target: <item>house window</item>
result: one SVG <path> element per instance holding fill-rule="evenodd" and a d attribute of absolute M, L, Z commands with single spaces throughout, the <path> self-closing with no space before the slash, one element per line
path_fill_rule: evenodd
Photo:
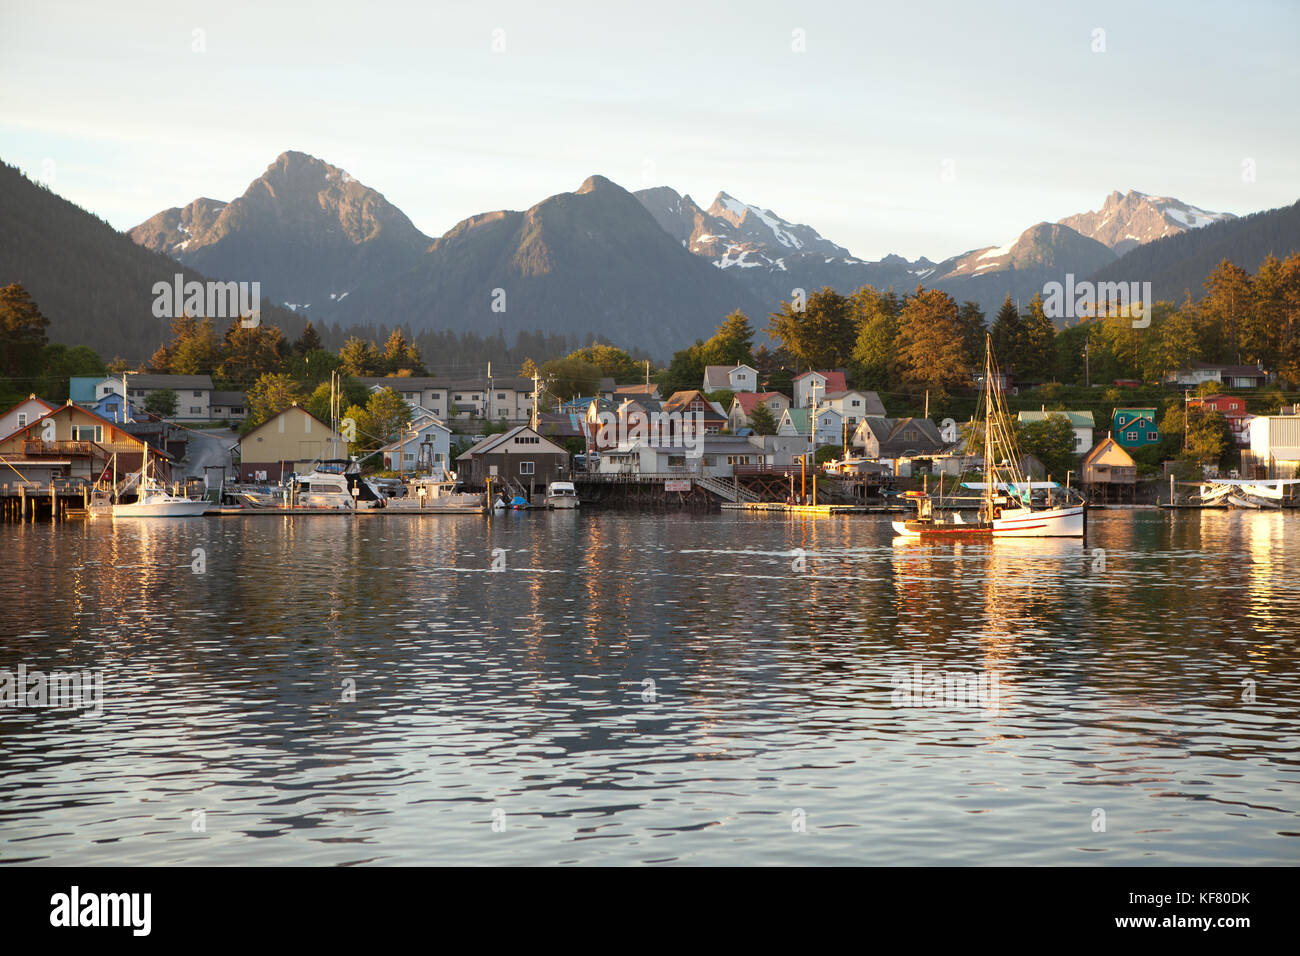
<path fill-rule="evenodd" d="M 685 456 L 683 455 L 668 456 L 668 467 L 685 467 Z"/>
<path fill-rule="evenodd" d="M 17 424 L 19 428 L 26 426 L 28 423 L 28 415 L 24 411 L 17 414 Z"/>
<path fill-rule="evenodd" d="M 1130 431 L 1126 433 L 1126 440 L 1133 442 L 1138 441 L 1138 432 L 1134 431 Z"/>
<path fill-rule="evenodd" d="M 193 390 L 193 397 L 198 398 L 202 397 L 202 390 Z"/>
<path fill-rule="evenodd" d="M 233 406 L 229 409 L 231 414 L 243 414 L 244 411 L 242 407 L 237 406 Z"/>
<path fill-rule="evenodd" d="M 200 414 L 202 410 L 200 406 L 190 406 L 190 414 Z"/>
<path fill-rule="evenodd" d="M 497 396 L 498 400 L 505 400 L 507 396 L 506 395 L 505 393 L 498 393 Z"/>
<path fill-rule="evenodd" d="M 73 426 L 73 439 L 79 441 L 90 441 L 101 442 L 103 439 L 102 426 L 97 425 L 93 426 Z"/>
<path fill-rule="evenodd" d="M 531 475 L 535 474 L 535 465 L 533 461 L 521 461 L 519 464 L 519 475 Z"/>
<path fill-rule="evenodd" d="M 1153 431 L 1148 433 L 1148 439 L 1153 442 L 1160 440 L 1159 432 Z"/>

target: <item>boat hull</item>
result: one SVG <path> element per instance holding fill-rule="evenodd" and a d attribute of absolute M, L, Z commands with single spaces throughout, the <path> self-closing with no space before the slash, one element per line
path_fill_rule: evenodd
<path fill-rule="evenodd" d="M 940 537 L 977 536 L 1001 538 L 1006 537 L 1083 537 L 1086 511 L 1084 505 L 1040 510 L 1017 509 L 989 522 L 984 521 L 967 523 L 916 521 L 896 521 L 891 523 L 897 534 L 909 537 Z"/>
<path fill-rule="evenodd" d="M 112 506 L 112 517 L 117 518 L 146 517 L 150 518 L 165 517 L 190 517 L 204 515 L 211 507 L 210 503 L 203 501 L 193 501 L 177 502 L 168 502 L 121 504 Z"/>
<path fill-rule="evenodd" d="M 579 498 L 572 496 L 553 496 L 546 499 L 547 506 L 552 509 L 575 509 L 579 507 Z"/>

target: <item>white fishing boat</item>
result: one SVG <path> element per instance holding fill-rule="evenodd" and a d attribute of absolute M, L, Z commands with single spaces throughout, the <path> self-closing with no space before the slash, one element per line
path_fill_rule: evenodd
<path fill-rule="evenodd" d="M 548 508 L 557 509 L 575 509 L 579 507 L 579 501 L 574 483 L 556 481 L 549 485 L 545 501 Z"/>
<path fill-rule="evenodd" d="M 212 507 L 208 501 L 201 499 L 193 499 L 169 493 L 160 482 L 148 475 L 142 475 L 139 482 L 136 501 L 128 503 L 114 503 L 111 507 L 112 518 L 149 517 L 190 517 L 204 515 Z"/>
<path fill-rule="evenodd" d="M 1083 537 L 1086 523 L 1086 503 L 1069 489 L 1062 489 L 1054 482 L 1030 482 L 1021 472 L 1012 421 L 998 384 L 1000 379 L 989 340 L 986 335 L 986 365 L 982 398 L 984 481 L 966 484 L 968 488 L 980 491 L 976 517 L 969 521 L 957 509 L 944 514 L 936 513 L 934 498 L 927 492 L 910 492 L 905 497 L 916 501 L 917 513 L 914 519 L 893 522 L 893 529 L 899 536 Z"/>

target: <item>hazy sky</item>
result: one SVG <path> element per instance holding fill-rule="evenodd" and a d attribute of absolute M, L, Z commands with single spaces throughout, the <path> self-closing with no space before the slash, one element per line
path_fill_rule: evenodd
<path fill-rule="evenodd" d="M 810 226 L 859 255 L 944 256 L 1008 240 L 1033 223 L 1097 208 L 1113 188 L 1171 195 L 1208 209 L 1247 213 L 1300 199 L 1299 3 L 1055 3 L 815 2 L 494 3 L 475 0 L 417 3 L 64 2 L 0 0 L 0 157 L 122 229 L 200 196 L 232 200 L 285 149 L 299 149 L 342 167 L 404 210 L 422 231 L 436 237 L 469 215 L 500 208 L 524 209 L 599 172 L 630 189 L 667 184 L 707 205 L 720 189 Z"/>

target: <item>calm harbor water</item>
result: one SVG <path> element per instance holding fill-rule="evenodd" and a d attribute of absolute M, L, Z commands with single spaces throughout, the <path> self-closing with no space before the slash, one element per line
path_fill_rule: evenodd
<path fill-rule="evenodd" d="M 895 542 L 886 517 L 678 516 L 575 512 L 475 516 L 273 517 L 0 525 L 0 669 L 94 669 L 104 674 L 103 715 L 0 707 L 0 864 L 835 863 L 912 864 L 1294 864 L 1300 860 L 1300 514 L 1102 512 L 1092 514 L 1086 541 Z M 897 676 L 921 673 L 997 677 L 992 706 L 895 707 Z"/>

